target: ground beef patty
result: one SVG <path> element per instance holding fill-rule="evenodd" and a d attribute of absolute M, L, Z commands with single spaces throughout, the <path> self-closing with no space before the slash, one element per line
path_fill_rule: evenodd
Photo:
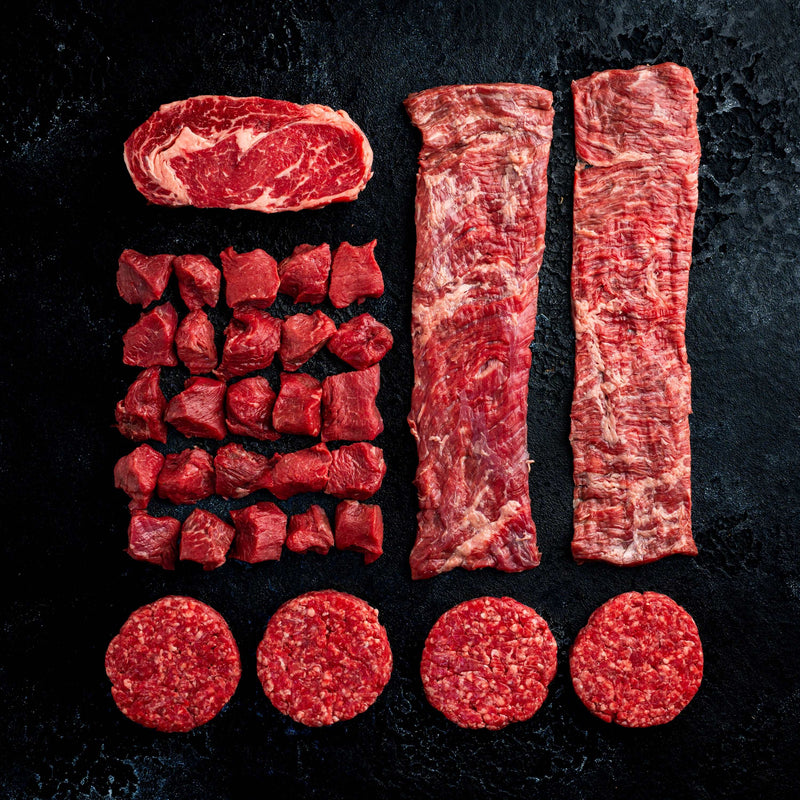
<path fill-rule="evenodd" d="M 353 718 L 370 707 L 388 682 L 392 669 L 392 654 L 385 630 L 378 620 L 378 612 L 361 599 L 345 593 L 327 590 L 307 593 L 284 603 L 271 618 L 257 653 L 258 674 L 267 697 L 279 711 L 308 726 L 322 726 Z"/>
<path fill-rule="evenodd" d="M 570 671 L 574 687 L 580 699 L 593 714 L 606 721 L 629 727 L 646 727 L 665 723 L 671 720 L 688 704 L 699 688 L 703 672 L 703 652 L 696 624 L 690 615 L 669 597 L 655 592 L 629 592 L 613 598 L 595 610 L 576 638 L 570 653 Z"/>
<path fill-rule="evenodd" d="M 556 673 L 557 644 L 546 622 L 531 608 L 507 597 L 481 597 L 459 604 L 442 615 L 430 631 L 422 654 L 421 671 L 422 682 L 429 702 L 449 719 L 461 727 L 499 729 L 511 723 L 528 719 L 538 710 L 546 698 L 548 685 Z"/>
<path fill-rule="evenodd" d="M 112 694 L 120 710 L 132 720 L 146 727 L 168 732 L 188 731 L 211 720 L 223 708 L 235 691 L 241 674 L 240 657 L 235 641 L 224 619 L 210 607 L 192 598 L 179 596 L 166 596 L 133 612 L 108 647 L 105 662 L 106 672 L 112 683 Z"/>

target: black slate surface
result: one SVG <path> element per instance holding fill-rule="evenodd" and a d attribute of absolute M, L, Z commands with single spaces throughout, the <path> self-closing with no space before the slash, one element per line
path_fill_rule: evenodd
<path fill-rule="evenodd" d="M 125 3 L 25 3 L 5 13 L 0 50 L 2 201 L 1 473 L 3 622 L 0 636 L 3 730 L 0 736 L 0 795 L 10 798 L 347 798 L 472 797 L 645 798 L 790 797 L 800 788 L 798 749 L 800 579 L 798 541 L 800 242 L 800 14 L 794 3 L 776 1 L 448 2 Z M 113 407 L 136 372 L 121 364 L 121 335 L 137 314 L 115 295 L 114 272 L 119 251 L 218 253 L 224 246 L 263 247 L 280 258 L 303 241 L 367 241 L 375 236 L 388 285 L 385 297 L 365 306 L 394 329 L 397 345 L 383 364 L 382 406 L 389 471 L 379 499 L 387 516 L 386 555 L 367 569 L 354 553 L 299 557 L 254 567 L 233 563 L 206 575 L 183 564 L 174 575 L 131 561 L 125 554 L 126 498 L 112 488 L 112 464 L 130 445 L 112 429 Z M 414 535 L 413 444 L 405 424 L 412 374 L 408 331 L 413 260 L 413 191 L 418 138 L 400 106 L 407 93 L 446 82 L 534 82 L 556 93 L 547 235 L 530 393 L 531 488 L 543 562 L 525 575 L 456 572 L 413 584 L 406 563 Z M 573 348 L 568 299 L 573 156 L 570 81 L 594 71 L 668 60 L 691 67 L 698 85 L 703 154 L 686 338 L 693 371 L 694 530 L 701 553 L 628 570 L 571 561 L 571 457 L 567 439 Z M 375 150 L 375 176 L 357 202 L 309 212 L 274 215 L 147 206 L 129 181 L 121 157 L 122 141 L 161 103 L 203 93 L 255 94 L 346 109 L 365 130 Z M 450 605 L 481 594 L 508 594 L 533 606 L 548 620 L 559 643 L 560 668 L 545 706 L 533 719 L 494 733 L 459 730 L 426 704 L 417 672 L 422 643 L 431 625 Z M 308 730 L 282 717 L 266 702 L 255 676 L 254 652 L 267 620 L 281 602 L 306 590 L 326 587 L 351 591 L 379 608 L 395 653 L 395 672 L 385 692 L 365 715 L 325 730 Z M 698 696 L 674 722 L 652 730 L 625 730 L 597 721 L 577 701 L 568 679 L 567 647 L 596 605 L 630 589 L 665 591 L 694 614 L 705 646 L 706 674 Z M 167 593 L 188 593 L 215 606 L 229 621 L 242 651 L 244 676 L 232 703 L 216 720 L 187 735 L 163 735 L 139 728 L 117 712 L 102 668 L 105 647 L 132 609 Z"/>

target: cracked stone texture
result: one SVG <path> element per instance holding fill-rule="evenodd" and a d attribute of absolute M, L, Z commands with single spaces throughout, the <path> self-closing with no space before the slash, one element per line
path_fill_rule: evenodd
<path fill-rule="evenodd" d="M 5 11 L 0 66 L 5 101 L 0 130 L 2 234 L 2 498 L 6 509 L 1 582 L 9 593 L 0 634 L 3 716 L 1 793 L 8 798 L 296 798 L 425 797 L 692 798 L 790 796 L 800 785 L 797 726 L 800 601 L 798 486 L 800 251 L 800 13 L 794 2 L 740 0 L 575 2 L 361 2 L 211 3 L 33 2 Z M 302 241 L 363 242 L 377 236 L 387 295 L 363 307 L 390 325 L 397 344 L 383 362 L 384 447 L 390 472 L 378 498 L 387 519 L 385 555 L 366 569 L 357 553 L 283 557 L 281 562 L 250 567 L 234 563 L 207 575 L 186 565 L 168 574 L 125 557 L 126 499 L 112 488 L 112 464 L 131 447 L 112 428 L 114 405 L 135 373 L 121 364 L 121 334 L 138 314 L 115 296 L 114 273 L 119 251 L 218 253 L 224 246 L 262 247 L 280 259 Z M 499 81 L 538 83 L 556 94 L 547 233 L 530 391 L 531 488 L 543 559 L 541 567 L 521 575 L 455 572 L 412 584 L 407 561 L 415 530 L 414 447 L 406 425 L 412 370 L 408 332 L 414 243 L 413 200 L 419 138 L 400 106 L 407 93 L 443 83 Z M 570 81 L 594 70 L 673 60 L 692 68 L 699 90 L 699 126 L 703 150 L 686 339 L 693 372 L 694 529 L 700 554 L 631 569 L 571 561 L 571 455 L 567 439 L 574 345 L 569 314 L 573 140 Z M 358 201 L 309 212 L 279 215 L 147 206 L 126 175 L 121 143 L 159 104 L 201 93 L 253 94 L 345 108 L 363 128 L 375 149 L 375 175 Z M 531 605 L 548 620 L 559 644 L 559 670 L 543 709 L 531 720 L 494 733 L 459 730 L 426 704 L 417 671 L 424 638 L 439 614 L 459 602 L 483 594 L 506 594 Z M 329 729 L 306 729 L 277 714 L 264 698 L 255 674 L 255 650 L 270 614 L 288 597 L 327 587 L 352 592 L 378 608 L 394 649 L 395 672 L 386 690 L 368 713 Z M 567 648 L 594 608 L 615 594 L 634 589 L 667 592 L 696 618 L 706 651 L 706 679 L 689 707 L 668 726 L 632 732 L 592 718 L 575 697 L 568 678 Z M 132 609 L 167 593 L 186 593 L 209 603 L 229 620 L 242 652 L 244 672 L 237 694 L 217 719 L 188 735 L 160 735 L 133 725 L 115 709 L 103 669 L 104 648 Z M 337 367 L 322 356 L 314 367 L 323 375 Z M 290 511 L 306 506 L 299 500 L 281 504 Z"/>

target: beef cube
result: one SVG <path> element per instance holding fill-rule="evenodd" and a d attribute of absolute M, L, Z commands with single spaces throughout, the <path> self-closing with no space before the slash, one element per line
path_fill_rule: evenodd
<path fill-rule="evenodd" d="M 175 335 L 175 343 L 178 356 L 192 374 L 201 374 L 210 372 L 217 366 L 217 352 L 214 337 L 214 327 L 203 310 L 198 309 L 192 311 L 180 322 Z"/>
<path fill-rule="evenodd" d="M 123 362 L 128 365 L 144 367 L 157 366 L 176 366 L 178 363 L 173 346 L 178 320 L 177 314 L 171 303 L 167 302 L 143 313 L 140 318 L 123 336 Z"/>
<path fill-rule="evenodd" d="M 334 536 L 326 513 L 319 505 L 312 505 L 306 512 L 291 516 L 289 521 L 288 536 L 286 542 L 287 547 L 294 552 L 301 553 L 311 551 L 325 555 L 334 544 Z"/>
<path fill-rule="evenodd" d="M 125 249 L 119 259 L 116 279 L 118 292 L 124 301 L 130 304 L 138 304 L 144 307 L 161 298 L 168 283 L 172 267 L 173 256 L 165 254 L 147 256 L 131 249 Z"/>
<path fill-rule="evenodd" d="M 211 495 L 215 489 L 213 459 L 210 453 L 200 448 L 189 448 L 177 453 L 168 454 L 163 467 L 158 477 L 157 487 L 159 497 L 176 504 L 187 503 L 194 503 Z"/>
<path fill-rule="evenodd" d="M 366 565 L 372 562 L 382 555 L 383 533 L 383 522 L 381 508 L 376 505 L 369 505 L 350 500 L 345 500 L 337 505 L 335 516 L 335 544 L 338 549 L 363 552 Z"/>
<path fill-rule="evenodd" d="M 315 304 L 322 303 L 327 294 L 329 276 L 331 265 L 331 252 L 328 243 L 317 246 L 302 244 L 295 248 L 291 255 L 279 263 L 278 268 L 280 279 L 279 291 L 293 298 L 295 303 L 304 302 Z"/>
<path fill-rule="evenodd" d="M 215 374 L 221 377 L 227 378 L 244 375 L 267 367 L 272 363 L 275 353 L 279 350 L 281 334 L 281 321 L 266 312 L 253 309 L 235 309 L 233 318 L 225 330 L 225 341 L 223 349 L 222 362 Z"/>
<path fill-rule="evenodd" d="M 327 346 L 329 351 L 356 369 L 361 370 L 378 363 L 392 347 L 393 339 L 390 329 L 366 312 L 342 324 L 328 341 Z"/>
<path fill-rule="evenodd" d="M 142 371 L 129 388 L 124 399 L 118 402 L 115 411 L 115 416 L 118 429 L 122 435 L 135 441 L 143 441 L 151 439 L 165 443 L 167 438 L 167 431 L 164 419 L 167 402 L 160 388 L 160 367 L 151 367 Z"/>
<path fill-rule="evenodd" d="M 335 497 L 359 500 L 367 499 L 377 492 L 386 473 L 386 467 L 381 449 L 365 442 L 359 442 L 354 444 L 343 446 L 332 452 L 332 460 L 325 492 Z"/>
<path fill-rule="evenodd" d="M 277 432 L 304 435 L 316 436 L 320 434 L 321 421 L 322 384 L 315 378 L 304 373 L 293 374 L 289 373 L 281 373 L 281 387 L 273 409 L 273 427 Z"/>
<path fill-rule="evenodd" d="M 277 262 L 261 248 L 245 253 L 238 253 L 230 246 L 220 254 L 224 276 L 226 281 L 226 301 L 228 306 L 232 308 L 245 304 L 255 308 L 263 309 L 272 305 L 276 299 L 279 283 Z"/>
<path fill-rule="evenodd" d="M 186 437 L 202 437 L 219 440 L 226 436 L 224 409 L 224 402 L 226 387 L 224 382 L 202 377 L 194 377 L 186 381 L 184 390 L 169 401 L 164 418 Z"/>
<path fill-rule="evenodd" d="M 322 441 L 340 440 L 361 441 L 374 439 L 383 429 L 383 421 L 375 403 L 380 384 L 380 367 L 376 365 L 365 370 L 338 374 L 325 378 L 323 385 L 323 418 L 321 435 Z"/>
<path fill-rule="evenodd" d="M 181 530 L 180 559 L 193 561 L 202 564 L 204 570 L 212 570 L 220 566 L 225 562 L 227 553 L 233 540 L 235 532 L 234 528 L 212 513 L 196 507 L 184 522 Z"/>
<path fill-rule="evenodd" d="M 290 316 L 283 321 L 281 336 L 280 356 L 284 369 L 290 372 L 294 372 L 320 350 L 336 331 L 335 323 L 326 315 L 318 310 L 309 315 L 303 314 L 297 314 Z"/>
<path fill-rule="evenodd" d="M 128 529 L 128 547 L 126 551 L 132 558 L 154 564 L 169 570 L 174 570 L 178 554 L 178 539 L 181 528 L 181 522 L 177 519 L 170 516 L 154 517 L 142 512 L 132 514 Z"/>
<path fill-rule="evenodd" d="M 213 307 L 217 306 L 221 282 L 221 273 L 209 259 L 202 255 L 190 255 L 177 256 L 172 263 L 177 278 L 180 295 L 189 310 L 197 310 L 206 305 Z"/>
<path fill-rule="evenodd" d="M 360 304 L 367 298 L 376 298 L 382 296 L 384 289 L 383 277 L 374 256 L 376 239 L 369 243 L 361 246 L 353 246 L 346 242 L 341 243 L 334 255 L 331 269 L 329 295 L 332 304 L 337 308 L 343 308 L 358 300 Z"/>
<path fill-rule="evenodd" d="M 271 423 L 273 408 L 276 396 L 267 379 L 260 376 L 247 377 L 228 387 L 226 398 L 226 420 L 228 429 L 231 433 L 252 437 L 259 440 L 276 440 L 280 435 L 274 431 Z"/>
<path fill-rule="evenodd" d="M 331 455 L 324 443 L 312 447 L 284 454 L 276 454 L 269 461 L 269 467 L 264 476 L 264 486 L 279 499 L 286 499 L 300 493 L 319 491 L 323 490 L 327 484 Z"/>
<path fill-rule="evenodd" d="M 241 498 L 263 487 L 265 476 L 269 468 L 269 459 L 261 454 L 249 451 L 237 443 L 231 443 L 219 448 L 215 457 L 214 462 L 216 477 L 216 493 L 225 498 Z"/>
<path fill-rule="evenodd" d="M 121 489 L 131 498 L 129 508 L 132 512 L 146 509 L 156 487 L 158 477 L 165 461 L 164 456 L 147 444 L 142 444 L 125 456 L 119 459 L 114 468 L 115 487 Z"/>
<path fill-rule="evenodd" d="M 279 560 L 287 532 L 287 516 L 276 504 L 269 502 L 260 502 L 242 509 L 230 511 L 237 532 L 229 557 L 250 563 L 257 563 L 269 560 Z"/>

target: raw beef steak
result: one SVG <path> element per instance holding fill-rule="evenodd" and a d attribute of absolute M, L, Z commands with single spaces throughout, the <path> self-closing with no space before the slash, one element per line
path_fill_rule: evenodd
<path fill-rule="evenodd" d="M 335 323 L 325 314 L 318 310 L 309 315 L 303 314 L 294 314 L 284 319 L 282 324 L 280 349 L 279 353 L 284 370 L 288 372 L 294 372 L 319 351 L 336 331 Z"/>
<path fill-rule="evenodd" d="M 379 362 L 393 346 L 393 338 L 390 329 L 378 321 L 372 315 L 364 313 L 342 324 L 327 342 L 327 347 L 329 351 L 356 369 L 365 369 Z"/>
<path fill-rule="evenodd" d="M 259 440 L 277 440 L 279 435 L 272 426 L 272 414 L 276 396 L 267 379 L 261 376 L 253 376 L 229 385 L 226 397 L 226 422 L 228 430 L 232 433 L 252 437 Z"/>
<path fill-rule="evenodd" d="M 169 280 L 173 263 L 173 255 L 163 254 L 147 256 L 131 249 L 125 249 L 119 259 L 116 279 L 118 291 L 123 300 L 130 304 L 138 304 L 144 307 L 161 298 Z"/>
<path fill-rule="evenodd" d="M 181 527 L 181 522 L 172 516 L 154 517 L 144 512 L 136 512 L 131 515 L 128 530 L 128 547 L 126 551 L 133 559 L 154 564 L 168 570 L 174 570 L 178 555 L 178 543 Z"/>
<path fill-rule="evenodd" d="M 335 516 L 335 544 L 337 549 L 354 551 L 363 553 L 365 565 L 374 562 L 383 552 L 383 519 L 381 509 L 378 505 L 365 504 L 352 500 L 344 500 L 337 505 Z"/>
<path fill-rule="evenodd" d="M 202 255 L 190 255 L 177 256 L 172 263 L 178 282 L 180 295 L 189 310 L 201 309 L 204 304 L 214 308 L 218 301 L 221 282 L 221 273 L 208 258 Z"/>
<path fill-rule="evenodd" d="M 160 367 L 149 367 L 141 372 L 130 386 L 124 399 L 118 402 L 115 409 L 115 417 L 118 429 L 122 435 L 135 441 L 144 441 L 150 438 L 166 444 L 167 432 L 164 417 L 167 405 L 166 399 L 160 387 Z"/>
<path fill-rule="evenodd" d="M 273 409 L 273 426 L 277 432 L 282 433 L 316 436 L 320 434 L 321 422 L 322 384 L 315 378 L 305 373 L 284 373 L 280 375 L 281 387 Z"/>
<path fill-rule="evenodd" d="M 159 497 L 166 499 L 173 503 L 180 504 L 195 503 L 210 496 L 214 492 L 215 484 L 213 458 L 209 452 L 201 448 L 189 448 L 179 452 L 167 454 L 165 462 L 158 477 L 157 487 Z"/>
<path fill-rule="evenodd" d="M 219 448 L 214 459 L 214 464 L 216 480 L 216 493 L 225 498 L 241 498 L 263 487 L 264 478 L 269 467 L 269 459 L 262 454 L 249 451 L 237 443 L 229 443 Z"/>
<path fill-rule="evenodd" d="M 175 345 L 178 357 L 192 374 L 202 374 L 211 372 L 217 365 L 217 351 L 214 337 L 215 333 L 213 326 L 205 312 L 201 308 L 192 311 L 183 318 L 178 326 L 175 336 Z"/>
<path fill-rule="evenodd" d="M 209 511 L 196 507 L 183 523 L 181 531 L 180 560 L 189 560 L 202 564 L 204 570 L 214 570 L 224 563 L 235 534 L 234 528 Z"/>
<path fill-rule="evenodd" d="M 281 320 L 272 316 L 268 312 L 252 308 L 238 308 L 234 310 L 233 318 L 226 328 L 221 365 L 216 372 L 220 377 L 228 378 L 243 375 L 265 368 L 270 365 L 280 346 L 281 330 Z"/>
<path fill-rule="evenodd" d="M 123 362 L 128 365 L 141 367 L 162 366 L 174 366 L 178 364 L 173 345 L 178 322 L 178 317 L 172 303 L 166 302 L 141 315 L 139 320 L 123 335 Z"/>
<path fill-rule="evenodd" d="M 373 252 L 378 241 L 374 240 L 364 245 L 354 246 L 346 242 L 341 243 L 334 254 L 331 268 L 329 294 L 331 302 L 337 308 L 343 308 L 354 302 L 362 303 L 367 298 L 377 298 L 384 294 L 384 284 L 382 274 Z"/>
<path fill-rule="evenodd" d="M 315 246 L 303 244 L 295 248 L 292 254 L 279 263 L 278 270 L 280 277 L 280 291 L 294 299 L 295 303 L 304 302 L 315 304 L 323 302 L 327 295 L 329 276 L 331 265 L 331 253 L 328 243 Z"/>
<path fill-rule="evenodd" d="M 383 431 L 383 421 L 376 404 L 376 400 L 380 385 L 380 367 L 376 365 L 366 370 L 342 373 L 325 378 L 323 385 L 323 418 L 321 434 L 322 441 L 343 440 L 356 441 L 373 439 Z"/>
<path fill-rule="evenodd" d="M 280 499 L 286 499 L 300 493 L 322 491 L 326 487 L 331 461 L 331 455 L 324 443 L 315 446 L 283 454 L 277 453 L 269 461 L 269 467 L 264 476 L 263 486 Z"/>
<path fill-rule="evenodd" d="M 303 553 L 310 551 L 325 555 L 334 545 L 334 536 L 326 513 L 319 505 L 313 505 L 305 512 L 294 515 L 289 519 L 288 534 L 286 545 L 292 552 Z"/>
<path fill-rule="evenodd" d="M 233 545 L 229 554 L 231 558 L 251 563 L 258 563 L 269 560 L 279 560 L 282 548 L 287 535 L 287 515 L 272 502 L 262 502 L 240 509 L 232 509 L 230 513 L 236 532 Z"/>
<path fill-rule="evenodd" d="M 202 377 L 193 377 L 186 381 L 184 390 L 175 396 L 169 401 L 164 418 L 186 437 L 203 437 L 218 440 L 224 439 L 227 433 L 224 411 L 224 403 L 226 387 L 224 382 Z"/>
<path fill-rule="evenodd" d="M 277 297 L 279 282 L 278 270 L 276 261 L 262 249 L 256 249 L 250 252 L 238 253 L 231 246 L 220 253 L 226 285 L 225 293 L 227 305 L 232 308 L 242 305 L 263 309 L 272 305 Z"/>
<path fill-rule="evenodd" d="M 114 468 L 115 487 L 121 489 L 130 497 L 129 508 L 132 512 L 146 509 L 155 490 L 160 472 L 165 462 L 165 457 L 147 444 L 142 444 L 125 456 L 119 459 Z"/>
<path fill-rule="evenodd" d="M 367 499 L 377 492 L 381 485 L 387 469 L 381 449 L 366 442 L 359 442 L 341 447 L 331 452 L 332 458 L 325 493 L 341 498 L 359 500 Z"/>

